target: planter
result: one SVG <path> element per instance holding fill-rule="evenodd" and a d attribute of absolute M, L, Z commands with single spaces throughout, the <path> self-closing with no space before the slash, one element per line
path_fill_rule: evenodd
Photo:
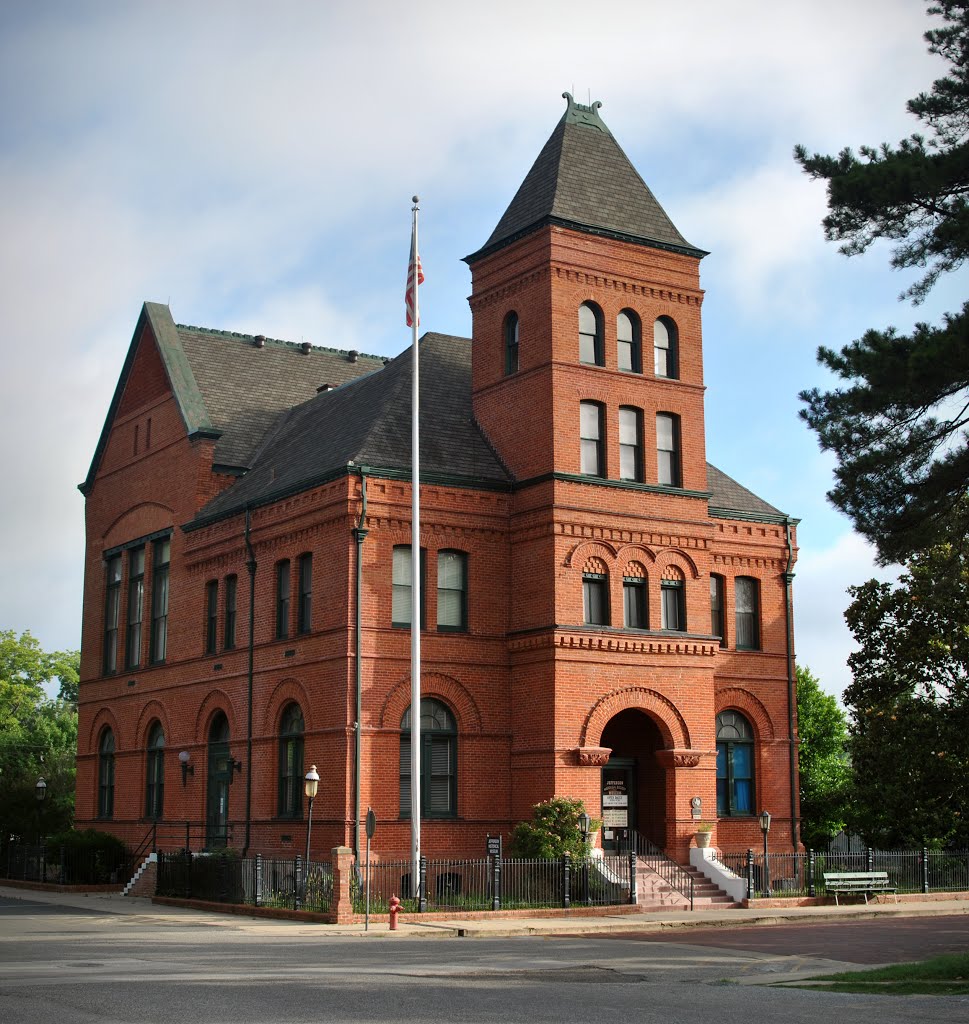
<path fill-rule="evenodd" d="M 704 831 L 695 833 L 696 846 L 699 848 L 708 848 L 711 843 L 712 833 L 708 831 Z"/>

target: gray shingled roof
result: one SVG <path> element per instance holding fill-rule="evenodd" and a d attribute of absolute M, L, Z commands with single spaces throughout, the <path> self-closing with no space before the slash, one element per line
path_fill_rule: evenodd
<path fill-rule="evenodd" d="M 690 244 L 679 232 L 598 115 L 599 102 L 588 107 L 575 103 L 567 93 L 568 109 L 554 130 L 503 216 L 482 249 L 466 258 L 469 262 L 546 223 L 560 223 L 583 230 L 619 235 L 628 239 L 701 256 L 707 254 Z"/>
<path fill-rule="evenodd" d="M 411 405 L 412 357 L 410 348 L 380 371 L 323 393 L 291 409 L 279 421 L 256 454 L 250 471 L 201 510 L 198 518 L 206 520 L 231 513 L 249 504 L 258 504 L 313 485 L 352 464 L 409 475 L 411 468 Z M 470 385 L 471 340 L 430 333 L 420 340 L 421 474 L 424 479 L 466 480 L 481 486 L 509 486 L 510 479 L 472 419 Z"/>
<path fill-rule="evenodd" d="M 786 518 L 785 514 L 759 497 L 711 464 L 707 463 L 708 489 L 711 493 L 709 507 L 723 513 L 738 512 L 741 517 L 749 515 Z"/>

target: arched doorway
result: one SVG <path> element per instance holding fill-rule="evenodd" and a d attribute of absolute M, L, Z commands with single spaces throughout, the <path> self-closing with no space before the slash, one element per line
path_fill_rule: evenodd
<path fill-rule="evenodd" d="M 602 770 L 602 844 L 605 852 L 614 852 L 628 835 L 628 830 L 635 830 L 661 848 L 666 846 L 666 794 L 665 771 L 656 754 L 666 746 L 657 725 L 647 713 L 636 708 L 628 708 L 615 715 L 603 730 L 600 745 L 611 749 L 610 759 Z"/>
<path fill-rule="evenodd" d="M 208 739 L 207 801 L 206 810 L 206 847 L 210 850 L 227 846 L 229 791 L 233 764 L 229 749 L 230 730 L 226 715 L 220 711 L 215 716 L 210 727 Z"/>

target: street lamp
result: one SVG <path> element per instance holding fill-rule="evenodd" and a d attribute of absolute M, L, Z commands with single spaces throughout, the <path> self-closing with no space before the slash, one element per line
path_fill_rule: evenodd
<path fill-rule="evenodd" d="M 35 787 L 35 796 L 38 802 L 42 802 L 45 800 L 47 791 L 47 783 L 43 777 L 38 777 Z"/>
<path fill-rule="evenodd" d="M 310 769 L 306 774 L 304 778 L 304 792 L 309 801 L 308 810 L 306 841 L 305 867 L 303 871 L 308 871 L 310 855 L 310 844 L 312 821 L 312 813 L 314 800 L 317 794 L 320 777 L 314 764 Z"/>
<path fill-rule="evenodd" d="M 764 895 L 768 898 L 772 896 L 770 881 L 769 863 L 768 856 L 768 836 L 770 829 L 771 819 L 771 815 L 766 809 L 761 812 L 759 817 L 760 827 L 763 834 L 764 850 L 764 859 L 762 889 Z"/>
<path fill-rule="evenodd" d="M 583 844 L 585 847 L 588 843 L 588 840 L 591 823 L 590 815 L 586 812 L 583 812 L 579 817 L 579 826 L 582 833 Z"/>

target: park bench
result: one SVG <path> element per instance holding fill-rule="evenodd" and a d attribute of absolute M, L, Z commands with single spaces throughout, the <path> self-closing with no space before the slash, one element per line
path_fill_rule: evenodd
<path fill-rule="evenodd" d="M 839 905 L 839 894 L 851 894 L 860 893 L 864 895 L 866 906 L 868 902 L 868 896 L 878 893 L 892 893 L 898 903 L 896 887 L 890 883 L 887 872 L 868 871 L 864 872 L 824 872 L 825 887 L 827 892 L 835 895 L 836 905 Z"/>

